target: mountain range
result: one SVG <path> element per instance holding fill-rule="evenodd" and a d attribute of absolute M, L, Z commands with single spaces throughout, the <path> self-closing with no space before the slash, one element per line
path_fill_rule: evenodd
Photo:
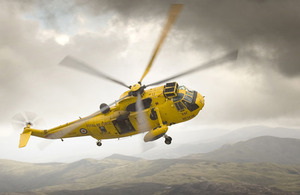
<path fill-rule="evenodd" d="M 147 160 L 139 158 L 120 155 L 116 154 L 101 160 L 89 159 L 85 159 L 71 163 L 57 163 L 35 164 L 4 160 L 0 160 L 0 194 L 103 194 L 279 194 L 300 194 L 300 157 L 299 152 L 300 140 L 292 138 L 283 138 L 267 136 L 262 136 L 248 140 L 224 146 L 214 151 L 206 153 L 190 155 L 181 158 L 173 159 L 169 159 Z"/>
<path fill-rule="evenodd" d="M 262 162 L 282 164 L 300 164 L 300 140 L 292 138 L 282 138 L 267 136 L 263 136 L 255 138 L 246 141 L 242 141 L 234 144 L 227 144 L 222 146 L 221 148 L 211 152 L 203 154 L 190 155 L 189 158 L 196 158 L 213 161 L 224 162 Z"/>
<path fill-rule="evenodd" d="M 136 156 L 147 159 L 172 158 L 178 158 L 192 154 L 206 153 L 211 152 L 218 149 L 226 144 L 233 144 L 241 141 L 245 141 L 256 137 L 263 136 L 270 136 L 282 138 L 293 138 L 300 139 L 300 129 L 295 129 L 278 127 L 274 128 L 265 126 L 247 126 L 249 127 L 240 128 L 235 130 L 229 131 L 226 129 L 209 129 L 199 130 L 200 134 L 190 135 L 194 137 L 201 136 L 197 140 L 187 144 L 182 144 L 176 147 L 171 146 L 166 147 L 162 150 L 161 148 L 154 148 Z M 192 139 L 195 140 L 195 138 Z"/>

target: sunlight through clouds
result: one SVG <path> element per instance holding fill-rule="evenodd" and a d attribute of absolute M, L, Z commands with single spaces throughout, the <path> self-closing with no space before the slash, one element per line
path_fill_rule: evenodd
<path fill-rule="evenodd" d="M 60 34 L 53 30 L 39 30 L 37 34 L 37 39 L 41 41 L 42 42 L 48 41 L 49 39 L 53 39 L 54 41 L 60 45 L 64 46 L 65 45 L 69 43 L 70 41 L 70 36 L 69 36 L 65 34 Z"/>
<path fill-rule="evenodd" d="M 70 38 L 70 37 L 66 35 L 62 34 L 63 35 L 59 35 L 55 36 L 55 40 L 58 44 L 63 45 L 67 44 L 68 42 L 69 44 Z"/>

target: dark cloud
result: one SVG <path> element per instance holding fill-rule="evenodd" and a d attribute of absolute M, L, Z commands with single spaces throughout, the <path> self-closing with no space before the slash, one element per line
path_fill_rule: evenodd
<path fill-rule="evenodd" d="M 6 121 L 19 109 L 27 106 L 32 108 L 37 103 L 38 110 L 47 110 L 51 113 L 57 113 L 57 109 L 51 106 L 52 101 L 69 109 L 80 100 L 84 101 L 93 97 L 97 101 L 111 101 L 111 92 L 116 99 L 121 91 L 113 90 L 108 94 L 100 93 L 103 88 L 110 90 L 104 81 L 93 80 L 89 77 L 57 66 L 58 62 L 66 55 L 70 54 L 98 67 L 104 72 L 118 77 L 125 82 L 132 78 L 132 83 L 139 79 L 132 76 L 136 68 L 141 68 L 139 72 L 143 71 L 144 66 L 133 66 L 139 63 L 146 63 L 149 53 L 144 50 L 144 44 L 139 44 L 139 51 L 131 54 L 137 54 L 123 58 L 119 57 L 122 52 L 127 52 L 130 40 L 128 32 L 118 32 L 125 29 L 130 24 L 137 28 L 144 25 L 148 22 L 162 24 L 169 8 L 170 1 L 103 1 L 89 1 L 78 0 L 60 5 L 60 1 L 29 1 L 17 4 L 11 3 L 4 4 L 8 9 L 0 13 L 1 28 L 0 47 L 0 63 L 1 67 L 0 84 L 2 94 L 7 94 L 2 102 L 2 109 L 9 110 L 10 114 L 2 113 L 2 119 Z M 224 74 L 206 80 L 205 84 L 201 85 L 204 95 L 211 95 L 205 108 L 211 111 L 214 116 L 207 114 L 203 117 L 211 124 L 215 119 L 226 121 L 243 121 L 275 118 L 279 118 L 284 115 L 296 118 L 299 113 L 299 107 L 293 103 L 300 93 L 299 88 L 291 86 L 288 81 L 280 82 L 285 79 L 297 81 L 299 73 L 299 37 L 297 2 L 287 1 L 229 1 L 185 1 L 185 7 L 168 38 L 171 43 L 175 40 L 183 52 L 178 51 L 177 55 L 194 54 L 194 57 L 203 53 L 208 56 L 216 51 L 226 51 L 235 48 L 240 48 L 238 65 L 248 64 L 237 71 L 236 75 L 230 75 L 227 77 L 250 77 L 250 79 L 243 79 L 239 80 L 245 85 L 238 85 L 239 81 L 224 82 L 227 78 L 218 83 L 218 79 L 223 78 Z M 110 13 L 117 17 L 116 22 L 110 23 L 108 28 L 115 28 L 106 35 L 102 33 L 106 28 L 105 26 L 99 34 L 77 34 L 71 38 L 71 43 L 61 47 L 52 39 L 43 42 L 37 39 L 37 33 L 42 29 L 61 31 L 68 31 L 78 24 L 70 22 L 80 13 L 88 14 L 87 20 L 100 15 Z M 158 57 L 153 72 L 163 60 L 164 64 L 161 72 L 152 75 L 156 76 L 176 68 L 167 63 L 173 60 L 174 50 L 170 50 L 167 59 L 162 56 Z M 24 18 L 29 13 L 42 20 Z M 127 67 L 134 69 L 125 75 Z M 192 84 L 197 87 L 200 81 L 196 80 Z M 271 77 L 275 70 L 281 74 Z M 85 86 L 100 87 L 92 90 Z M 59 22 L 65 21 L 65 27 Z M 157 37 L 160 32 L 153 32 Z M 162 52 L 166 51 L 167 43 Z M 66 105 L 65 99 L 70 99 Z M 93 81 L 87 84 L 86 80 Z M 250 103 L 255 102 L 255 107 Z M 58 92 L 60 96 L 53 94 Z M 219 112 L 220 108 L 225 112 Z"/>
<path fill-rule="evenodd" d="M 195 50 L 199 50 L 211 52 L 211 50 L 230 50 L 238 48 L 247 54 L 245 58 L 253 57 L 251 60 L 258 62 L 268 60 L 269 64 L 276 65 L 278 71 L 282 74 L 288 77 L 300 76 L 299 54 L 300 48 L 300 39 L 298 35 L 300 34 L 300 2 L 292 0 L 283 1 L 281 0 L 267 0 L 261 1 L 255 0 L 232 0 L 220 1 L 202 0 L 198 1 L 194 0 L 183 1 L 185 5 L 184 9 L 175 27 L 182 35 L 175 38 L 184 38 L 187 43 L 192 43 Z M 76 13 L 84 12 L 92 17 L 109 13 L 118 14 L 122 22 L 135 21 L 149 22 L 150 21 L 160 21 L 164 18 L 169 7 L 175 1 L 145 0 L 89 0 L 79 0 L 67 2 L 63 1 L 42 1 L 36 3 L 36 12 L 49 28 L 54 28 L 70 32 L 73 20 Z M 255 49 L 253 49 L 258 47 L 264 49 L 265 56 Z M 65 17 L 65 24 L 60 23 L 62 17 Z M 68 21 L 65 15 L 70 15 Z"/>
<path fill-rule="evenodd" d="M 300 26 L 299 19 L 300 15 L 299 11 L 300 2 L 292 1 L 199 1 L 186 6 L 186 11 L 188 16 L 183 18 L 181 22 L 183 29 L 187 29 L 194 33 L 202 35 L 202 36 L 195 36 L 194 40 L 197 46 L 208 40 L 202 40 L 201 37 L 205 39 L 210 39 L 210 43 L 227 49 L 236 47 L 242 50 L 251 48 L 260 47 L 266 51 L 252 51 L 259 60 L 264 60 L 262 53 L 273 57 L 267 57 L 271 64 L 276 64 L 280 72 L 287 76 L 299 76 L 300 72 L 300 67 L 297 61 L 299 61 L 299 55 L 295 55 L 300 48 L 299 44 L 300 40 L 298 35 L 300 32 Z"/>
<path fill-rule="evenodd" d="M 175 27 L 183 35 L 176 38 L 181 38 L 192 44 L 194 49 L 211 52 L 211 50 L 230 50 L 234 48 L 238 48 L 246 54 L 245 58 L 249 58 L 257 63 L 268 60 L 269 64 L 276 65 L 278 71 L 282 74 L 288 77 L 300 76 L 299 56 L 300 44 L 300 25 L 299 21 L 300 17 L 300 2 L 292 0 L 285 1 L 277 0 L 266 0 L 262 1 L 246 0 L 236 0 L 216 1 L 206 0 L 196 1 L 191 0 L 184 1 L 185 7 Z M 124 1 L 111 0 L 91 1 L 77 0 L 76 4 L 83 7 L 96 15 L 111 11 L 119 14 L 124 22 L 128 20 L 140 20 L 144 21 L 151 20 L 161 20 L 166 14 L 166 10 L 173 1 L 157 1 L 153 0 L 135 1 L 124 0 Z M 256 50 L 259 47 L 265 51 Z"/>
<path fill-rule="evenodd" d="M 123 20 L 131 19 L 140 20 L 152 18 L 159 17 L 166 14 L 166 10 L 168 10 L 169 6 L 175 1 L 168 0 L 164 1 L 152 0 L 144 0 L 140 1 L 134 0 L 136 1 L 126 0 L 121 1 L 115 0 L 99 0 L 101 1 L 95 0 L 88 1 L 86 0 L 76 0 L 76 4 L 83 7 L 88 8 L 89 11 L 91 11 L 90 14 L 94 14 L 97 15 L 102 14 L 105 12 L 116 12 L 121 15 Z"/>
<path fill-rule="evenodd" d="M 36 0 L 35 3 L 34 15 L 44 22 L 45 27 L 50 29 L 54 27 L 57 31 L 70 33 L 72 29 L 76 15 L 82 13 L 91 17 L 96 17 L 100 15 L 110 14 L 111 13 L 119 15 L 123 23 L 126 23 L 130 20 L 141 21 L 146 22 L 152 20 L 156 18 L 161 18 L 160 15 L 165 15 L 172 1 L 171 0 L 165 1 L 153 1 L 149 0 L 135 1 L 125 0 L 121 1 L 115 0 L 84 0 L 64 1 L 56 0 L 52 1 L 42 0 Z M 63 23 L 61 22 L 61 18 L 64 18 Z"/>

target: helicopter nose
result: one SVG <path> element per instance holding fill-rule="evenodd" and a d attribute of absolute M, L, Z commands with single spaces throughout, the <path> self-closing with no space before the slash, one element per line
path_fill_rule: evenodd
<path fill-rule="evenodd" d="M 197 97 L 195 103 L 199 106 L 199 110 L 201 110 L 204 106 L 205 103 L 204 96 L 203 96 L 199 93 L 197 91 Z"/>

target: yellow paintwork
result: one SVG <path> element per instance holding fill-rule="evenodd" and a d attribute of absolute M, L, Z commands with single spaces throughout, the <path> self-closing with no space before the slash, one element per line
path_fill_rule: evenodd
<path fill-rule="evenodd" d="M 143 110 L 145 118 L 141 118 L 136 111 L 127 111 L 126 109 L 130 104 L 134 104 L 138 98 L 134 96 L 129 96 L 110 108 L 110 110 L 107 114 L 100 113 L 93 116 L 89 116 L 48 130 L 39 130 L 30 128 L 30 126 L 25 127 L 20 139 L 20 143 L 19 147 L 24 147 L 27 143 L 30 135 L 51 139 L 56 139 L 73 137 L 84 136 L 91 136 L 98 140 L 116 138 L 124 137 L 134 135 L 143 132 L 149 131 L 146 136 L 156 136 L 158 131 L 154 132 L 159 127 L 163 127 L 161 131 L 165 133 L 168 126 L 189 120 L 195 117 L 204 106 L 204 100 L 203 96 L 196 92 L 197 96 L 194 103 L 198 105 L 196 110 L 191 111 L 186 108 L 180 111 L 178 111 L 172 98 L 166 98 L 163 92 L 165 86 L 161 86 L 146 90 L 142 95 L 142 101 L 150 97 L 152 100 L 150 107 Z M 124 133 L 120 133 L 116 127 L 120 124 L 113 124 L 119 116 L 123 116 L 128 119 L 134 129 Z M 154 120 L 150 118 L 151 110 L 157 114 L 157 116 Z M 120 99 L 124 97 L 130 93 L 130 89 L 121 95 Z M 186 89 L 178 89 L 178 93 L 186 94 Z M 124 123 L 129 123 L 125 121 Z"/>
<path fill-rule="evenodd" d="M 28 130 L 30 131 L 23 132 L 20 137 L 20 139 L 19 148 L 24 147 L 26 146 L 29 140 L 30 136 L 32 133 L 32 131 Z"/>

